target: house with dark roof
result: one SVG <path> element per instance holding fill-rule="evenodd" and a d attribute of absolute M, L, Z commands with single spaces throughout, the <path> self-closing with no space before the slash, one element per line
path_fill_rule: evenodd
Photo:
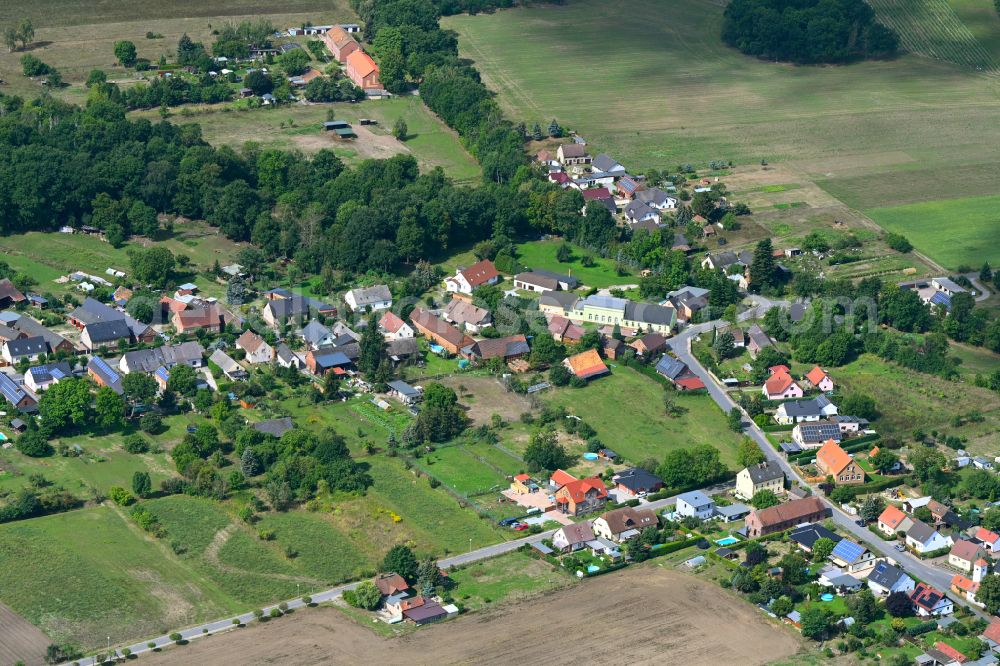
<path fill-rule="evenodd" d="M 44 337 L 38 336 L 34 337 L 20 338 L 4 342 L 0 354 L 5 361 L 10 364 L 15 364 L 23 360 L 36 361 L 43 354 L 48 354 L 51 350 Z"/>
<path fill-rule="evenodd" d="M 832 417 L 838 415 L 838 408 L 824 395 L 820 395 L 814 398 L 805 400 L 794 400 L 783 402 L 777 408 L 774 415 L 775 421 L 784 425 L 790 425 L 802 422 L 813 422 Z"/>
<path fill-rule="evenodd" d="M 303 322 L 319 315 L 336 316 L 337 309 L 333 306 L 309 297 L 304 297 L 294 293 L 290 296 L 279 296 L 268 301 L 263 310 L 261 316 L 269 326 L 276 328 L 292 321 Z"/>
<path fill-rule="evenodd" d="M 24 381 L 25 386 L 36 393 L 43 391 L 65 378 L 72 376 L 72 370 L 67 362 L 56 362 L 37 366 L 29 368 L 25 374 Z"/>
<path fill-rule="evenodd" d="M 659 359 L 655 367 L 656 372 L 670 380 L 678 390 L 689 390 L 704 389 L 705 387 L 701 379 L 691 372 L 687 365 L 681 361 L 666 354 Z"/>
<path fill-rule="evenodd" d="M 550 291 L 569 291 L 577 288 L 580 280 L 571 276 L 540 269 L 519 273 L 514 276 L 514 289 L 543 293 Z"/>
<path fill-rule="evenodd" d="M 0 280 L 0 308 L 5 308 L 17 303 L 23 302 L 26 299 L 24 295 L 7 277 Z"/>
<path fill-rule="evenodd" d="M 81 343 L 88 351 L 92 351 L 110 346 L 116 346 L 120 343 L 129 344 L 133 341 L 132 332 L 124 319 L 119 319 L 93 322 L 85 325 L 81 333 Z"/>
<path fill-rule="evenodd" d="M 630 345 L 636 352 L 638 356 L 649 358 L 663 350 L 666 346 L 667 340 L 661 333 L 649 333 L 634 340 Z"/>
<path fill-rule="evenodd" d="M 843 539 L 840 536 L 818 523 L 807 523 L 794 527 L 788 534 L 789 540 L 797 544 L 800 549 L 805 552 L 811 554 L 816 542 L 821 538 L 825 538 L 837 543 Z"/>
<path fill-rule="evenodd" d="M 752 358 L 756 358 L 757 354 L 763 349 L 774 345 L 773 339 L 760 328 L 757 324 L 753 324 L 747 331 L 748 342 L 746 346 L 750 353 Z"/>
<path fill-rule="evenodd" d="M 885 597 L 894 592 L 901 592 L 909 594 L 914 589 L 915 581 L 900 568 L 884 560 L 877 563 L 867 578 L 868 586 L 874 594 Z"/>
<path fill-rule="evenodd" d="M 110 388 L 120 395 L 124 392 L 122 385 L 121 374 L 104 360 L 97 356 L 92 356 L 89 360 L 87 366 L 87 373 L 95 382 L 98 386 Z"/>
<path fill-rule="evenodd" d="M 555 315 L 550 318 L 547 327 L 549 332 L 557 342 L 564 342 L 572 344 L 578 343 L 585 334 L 585 330 L 565 317 Z"/>
<path fill-rule="evenodd" d="M 253 429 L 259 432 L 270 435 L 274 437 L 279 438 L 294 427 L 293 421 L 291 417 L 280 417 L 259 422 L 252 425 Z"/>
<path fill-rule="evenodd" d="M 394 365 L 396 365 L 416 356 L 420 353 L 419 345 L 416 339 L 412 338 L 398 338 L 398 339 L 386 341 L 386 353 Z"/>
<path fill-rule="evenodd" d="M 832 562 L 850 574 L 863 572 L 875 566 L 875 556 L 873 552 L 861 544 L 845 538 L 837 542 L 830 556 Z"/>
<path fill-rule="evenodd" d="M 905 541 L 907 546 L 920 554 L 950 548 L 954 542 L 953 537 L 943 535 L 930 525 L 914 518 L 910 527 L 905 534 Z"/>
<path fill-rule="evenodd" d="M 336 337 L 331 330 L 322 324 L 317 320 L 311 320 L 300 330 L 299 335 L 310 349 L 320 349 L 332 346 Z"/>
<path fill-rule="evenodd" d="M 653 493 L 663 489 L 664 483 L 657 475 L 640 468 L 631 468 L 615 473 L 612 479 L 618 492 L 631 497 L 636 497 L 642 494 Z"/>
<path fill-rule="evenodd" d="M 5 373 L 0 372 L 0 395 L 14 408 L 21 412 L 33 412 L 37 410 L 37 400 L 34 395 L 24 388 L 16 383 L 10 376 Z"/>
<path fill-rule="evenodd" d="M 132 372 L 151 374 L 161 367 L 169 369 L 180 363 L 195 368 L 202 367 L 203 363 L 204 349 L 200 343 L 193 341 L 189 341 L 174 345 L 165 345 L 161 347 L 127 352 L 121 357 L 118 367 L 122 374 L 128 374 Z"/>
<path fill-rule="evenodd" d="M 421 391 L 417 388 L 401 380 L 394 380 L 387 383 L 390 395 L 391 395 L 407 405 L 411 405 L 419 401 L 422 397 Z"/>
<path fill-rule="evenodd" d="M 608 155 L 603 153 L 594 157 L 592 163 L 592 168 L 594 171 L 614 174 L 617 176 L 626 175 L 626 168 Z"/>
<path fill-rule="evenodd" d="M 530 348 L 526 338 L 523 334 L 518 334 L 499 338 L 490 338 L 475 342 L 461 350 L 462 355 L 466 358 L 473 361 L 488 361 L 495 358 L 499 358 L 506 362 L 527 356 L 530 352 Z"/>
<path fill-rule="evenodd" d="M 635 200 L 642 202 L 653 209 L 659 211 L 676 209 L 678 201 L 677 198 L 668 194 L 662 190 L 654 187 L 637 192 L 635 196 Z"/>
<path fill-rule="evenodd" d="M 558 291 L 546 291 L 539 296 L 538 301 L 538 306 L 540 311 L 546 314 L 552 314 L 564 316 L 574 311 L 579 300 L 581 300 L 576 294 Z"/>
<path fill-rule="evenodd" d="M 797 424 L 792 431 L 792 440 L 804 449 L 818 448 L 828 441 L 840 442 L 842 438 L 842 434 L 838 425 L 827 421 L 817 421 L 819 422 L 807 423 L 805 422 Z"/>
<path fill-rule="evenodd" d="M 781 468 L 775 461 L 766 461 L 753 465 L 747 466 L 736 475 L 735 494 L 744 499 L 749 500 L 760 491 L 767 490 L 779 495 L 784 492 L 784 485 L 785 475 Z"/>
<path fill-rule="evenodd" d="M 283 367 L 294 367 L 301 370 L 304 366 L 304 362 L 283 342 L 279 342 L 276 348 L 276 359 L 279 365 Z"/>
<path fill-rule="evenodd" d="M 74 326 L 87 334 L 87 329 L 90 325 L 107 322 L 118 321 L 124 322 L 128 330 L 127 336 L 139 342 L 152 343 L 157 337 L 156 332 L 148 325 L 138 321 L 127 314 L 89 297 L 68 315 L 69 322 Z M 91 329 L 89 337 L 93 340 L 95 336 L 100 337 L 110 335 L 113 329 L 117 334 L 121 332 L 120 328 L 98 327 L 98 329 Z M 114 338 L 115 342 L 123 337 Z M 86 347 L 92 350 L 94 347 Z"/>
<path fill-rule="evenodd" d="M 626 220 L 632 224 L 637 224 L 643 222 L 652 222 L 657 224 L 661 223 L 660 213 L 644 202 L 634 198 L 625 208 L 623 212 Z"/>
<path fill-rule="evenodd" d="M 319 376 L 323 376 L 328 372 L 333 372 L 337 374 L 344 374 L 348 368 L 352 365 L 351 359 L 341 351 L 337 351 L 332 350 L 314 350 L 307 352 L 305 360 L 305 364 L 312 374 Z"/>

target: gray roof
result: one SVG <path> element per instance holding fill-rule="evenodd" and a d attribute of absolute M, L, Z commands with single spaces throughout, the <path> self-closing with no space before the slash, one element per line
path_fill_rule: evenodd
<path fill-rule="evenodd" d="M 676 197 L 671 196 L 659 188 L 651 188 L 646 190 L 642 190 L 636 193 L 636 200 L 649 204 L 660 205 L 660 206 L 665 205 L 668 200 L 676 200 Z"/>
<path fill-rule="evenodd" d="M 595 294 L 587 297 L 580 303 L 580 307 L 584 307 L 588 306 L 609 309 L 615 309 L 624 311 L 629 301 L 627 299 Z"/>
<path fill-rule="evenodd" d="M 880 561 L 868 576 L 868 580 L 873 582 L 885 588 L 890 589 L 902 578 L 907 575 L 902 569 L 885 561 Z"/>
<path fill-rule="evenodd" d="M 419 396 L 420 392 L 415 388 L 409 384 L 400 380 L 396 380 L 388 382 L 388 387 L 404 396 L 413 397 Z"/>
<path fill-rule="evenodd" d="M 716 506 L 716 513 L 726 518 L 733 519 L 747 515 L 752 511 L 751 507 L 741 503 L 736 503 L 726 506 Z"/>
<path fill-rule="evenodd" d="M 199 342 L 190 341 L 175 345 L 167 345 L 158 348 L 141 350 L 127 352 L 122 356 L 131 371 L 139 371 L 149 373 L 154 372 L 160 366 L 171 366 L 182 363 L 187 364 L 202 359 L 205 350 Z"/>
<path fill-rule="evenodd" d="M 402 338 L 387 342 L 386 347 L 387 352 L 390 357 L 402 357 L 414 355 L 419 352 L 419 345 L 416 339 L 412 338 Z"/>
<path fill-rule="evenodd" d="M 637 199 L 630 202 L 624 210 L 626 217 L 637 220 L 652 215 L 659 217 L 659 213 L 644 202 Z"/>
<path fill-rule="evenodd" d="M 579 280 L 575 277 L 546 270 L 540 269 L 534 269 L 528 272 L 518 274 L 517 279 L 523 279 L 527 277 L 529 282 L 532 276 L 539 276 L 567 284 L 569 289 L 574 289 L 579 285 Z"/>
<path fill-rule="evenodd" d="M 0 373 L 0 394 L 13 405 L 15 405 L 29 395 L 27 391 L 16 383 L 5 373 Z"/>
<path fill-rule="evenodd" d="M 672 325 L 675 320 L 676 312 L 672 306 L 665 306 L 656 304 L 627 301 L 625 308 L 625 317 L 627 320 L 649 324 L 666 325 Z"/>
<path fill-rule="evenodd" d="M 814 398 L 805 400 L 796 400 L 784 402 L 779 406 L 778 410 L 790 417 L 802 418 L 822 415 L 823 409 L 831 404 L 830 400 L 824 395 L 820 395 Z"/>
<path fill-rule="evenodd" d="M 50 349 L 48 344 L 44 338 L 40 336 L 24 338 L 15 340 L 11 340 L 5 343 L 9 355 L 13 358 L 23 357 L 48 353 Z"/>
<path fill-rule="evenodd" d="M 574 308 L 578 300 L 580 300 L 578 296 L 572 293 L 559 291 L 549 291 L 541 295 L 538 300 L 540 305 L 545 305 L 561 307 L 565 310 L 570 310 Z"/>
<path fill-rule="evenodd" d="M 617 169 L 623 169 L 623 166 L 615 160 L 606 154 L 602 153 L 594 157 L 592 162 L 592 166 L 595 171 L 604 172 L 610 172 Z"/>
<path fill-rule="evenodd" d="M 350 290 L 358 307 L 362 307 L 376 303 L 393 300 L 388 286 L 383 284 L 365 288 L 359 288 Z"/>
<path fill-rule="evenodd" d="M 92 356 L 88 362 L 87 369 L 99 377 L 104 385 L 109 387 L 119 394 L 123 394 L 123 389 L 121 385 L 121 375 L 104 360 L 96 356 Z"/>
<path fill-rule="evenodd" d="M 683 362 L 668 355 L 664 354 L 655 366 L 657 372 L 672 380 L 676 379 L 688 370 L 687 366 Z"/>
<path fill-rule="evenodd" d="M 841 436 L 840 428 L 837 424 L 826 422 L 815 422 L 811 423 L 799 423 L 796 427 L 799 431 L 800 437 L 803 441 L 816 442 L 825 441 L 829 439 L 840 440 Z"/>
<path fill-rule="evenodd" d="M 949 291 L 958 292 L 958 293 L 967 291 L 965 288 L 958 284 L 948 277 L 936 277 L 931 279 L 940 285 L 941 288 Z"/>
<path fill-rule="evenodd" d="M 922 544 L 930 540 L 935 533 L 936 529 L 924 522 L 916 519 L 912 519 L 912 524 L 906 535 Z"/>
<path fill-rule="evenodd" d="M 294 425 L 291 417 L 281 417 L 267 420 L 253 424 L 253 429 L 260 432 L 280 438 L 287 431 L 293 429 Z"/>
<path fill-rule="evenodd" d="M 96 343 L 113 341 L 131 338 L 132 332 L 127 323 L 122 319 L 116 320 L 102 320 L 87 324 L 85 328 L 92 343 Z"/>
<path fill-rule="evenodd" d="M 28 372 L 36 383 L 44 383 L 70 376 L 73 372 L 68 363 L 64 362 L 58 362 L 33 367 L 28 369 Z"/>
<path fill-rule="evenodd" d="M 585 145 L 574 143 L 560 145 L 562 152 L 564 158 L 574 158 L 585 157 L 587 154 Z"/>
<path fill-rule="evenodd" d="M 302 338 L 309 344 L 313 346 L 317 346 L 326 339 L 332 340 L 333 335 L 329 328 L 320 323 L 316 320 L 313 320 L 304 326 L 301 332 Z"/>
<path fill-rule="evenodd" d="M 247 373 L 237 362 L 220 349 L 217 349 L 210 355 L 209 360 L 217 365 L 222 371 L 228 375 L 238 375 Z"/>
<path fill-rule="evenodd" d="M 808 549 L 812 549 L 816 541 L 821 538 L 826 538 L 837 543 L 843 538 L 823 526 L 822 524 L 810 523 L 794 528 L 789 534 L 789 538 L 793 541 Z"/>
<path fill-rule="evenodd" d="M 627 488 L 634 490 L 639 490 L 653 488 L 662 484 L 664 482 L 659 477 L 641 468 L 630 468 L 617 473 L 613 477 L 614 482 Z"/>
<path fill-rule="evenodd" d="M 700 490 L 695 490 L 678 495 L 677 500 L 678 502 L 683 501 L 692 506 L 697 507 L 704 506 L 712 503 L 712 500 Z"/>
<path fill-rule="evenodd" d="M 86 325 L 102 321 L 121 320 L 124 316 L 122 313 L 92 298 L 89 297 L 85 299 L 84 303 L 76 308 L 71 312 L 70 317 L 79 321 Z"/>
<path fill-rule="evenodd" d="M 746 468 L 751 479 L 754 484 L 758 484 L 780 478 L 784 479 L 784 473 L 776 462 L 770 461 L 766 461 L 756 465 L 751 465 Z"/>
<path fill-rule="evenodd" d="M 286 362 L 298 362 L 298 358 L 290 348 L 283 341 L 276 346 L 276 356 L 280 359 Z"/>

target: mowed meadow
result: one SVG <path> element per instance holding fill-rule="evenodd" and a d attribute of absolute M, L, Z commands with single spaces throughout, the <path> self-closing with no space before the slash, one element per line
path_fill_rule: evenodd
<path fill-rule="evenodd" d="M 899 0 L 888 4 L 911 52 L 890 61 L 863 62 L 845 66 L 797 66 L 756 60 L 724 46 L 719 38 L 723 6 L 710 0 L 634 0 L 627 9 L 594 0 L 576 0 L 565 5 L 515 9 L 489 15 L 449 17 L 443 23 L 460 33 L 460 53 L 473 60 L 511 118 L 546 127 L 553 117 L 632 169 L 676 169 L 678 164 L 725 160 L 743 164 L 782 163 L 860 211 L 923 201 L 996 195 L 1000 137 L 1000 73 L 990 65 L 1000 61 L 1000 21 L 988 0 Z M 947 266 L 983 260 L 981 254 L 937 255 L 941 244 L 914 238 L 917 247 Z M 983 245 L 996 238 L 997 224 L 975 219 L 966 233 L 968 246 Z"/>

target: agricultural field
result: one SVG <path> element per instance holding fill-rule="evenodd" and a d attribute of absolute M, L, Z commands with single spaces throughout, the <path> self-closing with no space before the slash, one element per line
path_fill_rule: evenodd
<path fill-rule="evenodd" d="M 734 468 L 739 437 L 727 428 L 724 416 L 708 395 L 676 395 L 676 404 L 686 409 L 685 414 L 672 418 L 665 415 L 663 404 L 663 387 L 657 382 L 628 367 L 615 366 L 611 375 L 596 379 L 582 389 L 558 388 L 544 398 L 551 404 L 564 406 L 570 413 L 579 416 L 596 430 L 601 441 L 634 463 L 652 457 L 661 460 L 669 450 L 699 444 L 709 444 L 720 450 L 721 461 Z M 629 410 L 622 409 L 623 399 L 628 401 Z"/>
<path fill-rule="evenodd" d="M 1000 195 L 950 199 L 873 209 L 866 211 L 871 218 L 889 231 L 904 234 L 917 249 L 927 254 L 947 268 L 954 270 L 961 265 L 979 267 L 985 259 L 993 265 L 1000 265 L 1000 245 L 995 241 L 1000 235 Z"/>
<path fill-rule="evenodd" d="M 882 416 L 874 426 L 884 435 L 898 436 L 905 441 L 909 439 L 915 429 L 968 438 L 965 447 L 976 455 L 996 455 L 1000 450 L 1000 397 L 987 389 L 973 386 L 967 379 L 962 382 L 952 382 L 929 375 L 919 373 L 888 363 L 870 355 L 864 355 L 844 367 L 829 370 L 832 376 L 841 385 L 843 394 L 862 393 L 873 397 Z M 954 417 L 964 417 L 975 410 L 985 419 L 978 423 L 966 422 L 959 426 L 953 424 Z"/>
<path fill-rule="evenodd" d="M 998 159 L 991 147 L 1000 143 L 1000 107 L 996 103 L 996 72 L 989 63 L 1000 63 L 1000 21 L 988 0 L 884 0 L 896 20 L 907 23 L 903 36 L 923 41 L 898 59 L 841 66 L 803 67 L 757 61 L 724 46 L 719 39 L 722 5 L 706 0 L 692 2 L 639 0 L 626 15 L 598 0 L 582 0 L 564 5 L 523 8 L 486 15 L 448 17 L 443 23 L 459 32 L 461 53 L 473 60 L 511 118 L 546 127 L 553 117 L 588 140 L 594 153 L 608 152 L 631 169 L 677 169 L 677 164 L 729 160 L 747 166 L 764 160 L 793 176 L 762 185 L 811 184 L 811 188 L 760 189 L 747 198 L 763 224 L 830 213 L 839 218 L 878 208 L 930 201 L 947 210 L 950 198 L 995 196 Z M 995 217 L 977 213 L 958 241 L 968 248 L 995 224 Z M 928 249 L 931 258 L 951 267 L 952 257 Z M 825 200 L 815 196 L 815 184 L 831 196 Z M 984 256 L 961 250 L 962 261 Z M 753 241 L 753 228 L 735 238 Z M 892 266 L 893 274 L 912 266 Z M 628 118 L 628 122 L 609 122 L 608 118 Z M 693 43 L 691 35 L 708 36 Z"/>
<path fill-rule="evenodd" d="M 196 123 L 201 126 L 204 139 L 215 145 L 229 145 L 238 148 L 248 141 L 254 141 L 268 148 L 294 149 L 307 153 L 330 148 L 347 163 L 352 164 L 368 158 L 385 158 L 402 153 L 412 154 L 418 161 L 422 171 L 442 167 L 448 176 L 459 182 L 473 182 L 479 180 L 480 170 L 475 160 L 463 147 L 458 136 L 427 109 L 418 96 L 406 96 L 385 100 L 366 101 L 358 104 L 343 103 L 295 105 L 289 107 L 234 110 L 234 103 L 199 107 L 192 113 L 175 113 L 170 120 L 179 124 Z M 338 120 L 350 121 L 359 138 L 351 140 L 340 140 L 323 131 L 322 124 L 326 119 L 330 110 Z M 405 142 L 397 141 L 391 134 L 392 127 L 399 118 L 407 123 L 408 135 Z M 361 126 L 357 123 L 361 117 L 378 120 L 378 125 Z M 138 113 L 155 121 L 159 117 L 155 111 Z"/>

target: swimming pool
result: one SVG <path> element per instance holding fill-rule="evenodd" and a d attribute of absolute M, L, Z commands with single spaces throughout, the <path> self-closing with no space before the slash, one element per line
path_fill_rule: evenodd
<path fill-rule="evenodd" d="M 5 434 L 1 432 L 0 433 L 0 442 L 8 440 Z"/>
<path fill-rule="evenodd" d="M 820 596 L 821 600 L 825 602 L 829 602 L 833 601 L 834 597 L 834 595 L 830 593 L 825 593 Z"/>
<path fill-rule="evenodd" d="M 600 567 L 590 564 L 592 565 L 588 565 L 587 569 L 588 573 L 593 573 L 600 570 Z"/>
<path fill-rule="evenodd" d="M 716 543 L 720 546 L 727 546 L 732 545 L 739 542 L 738 538 L 731 536 L 716 540 Z"/>

